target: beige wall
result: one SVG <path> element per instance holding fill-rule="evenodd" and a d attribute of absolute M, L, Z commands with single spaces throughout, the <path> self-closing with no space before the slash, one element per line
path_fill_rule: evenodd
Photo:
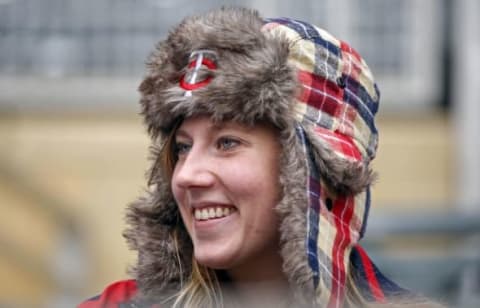
<path fill-rule="evenodd" d="M 123 215 L 125 205 L 141 194 L 145 183 L 144 174 L 147 164 L 148 139 L 138 116 L 47 116 L 43 114 L 7 116 L 0 117 L 0 210 L 0 241 L 2 248 L 0 255 L 0 301 L 35 305 L 41 303 L 46 303 L 65 288 L 54 272 L 55 254 L 62 250 L 61 239 L 66 226 L 61 220 L 71 220 L 79 229 L 78 239 L 85 248 L 81 272 L 85 275 L 77 275 L 78 283 L 73 283 L 75 295 L 81 297 L 98 293 L 109 282 L 126 277 L 125 270 L 135 257 L 128 251 L 120 232 L 124 228 Z M 441 115 L 430 115 L 409 119 L 393 117 L 380 118 L 378 124 L 381 135 L 379 152 L 374 165 L 380 176 L 378 182 L 373 191 L 374 211 L 405 210 L 415 210 L 421 205 L 441 210 L 449 206 L 453 193 L 451 187 L 450 123 Z"/>
<path fill-rule="evenodd" d="M 450 121 L 443 114 L 419 115 L 409 115 L 408 117 L 380 116 L 377 123 L 380 134 L 380 141 L 377 156 L 373 163 L 373 167 L 378 173 L 378 180 L 373 189 L 374 207 L 398 211 L 419 209 L 419 207 L 431 207 L 435 209 L 445 209 L 452 206 L 451 202 L 454 197 L 454 187 L 451 182 L 454 177 L 452 168 L 454 164 L 452 154 L 452 134 Z"/>

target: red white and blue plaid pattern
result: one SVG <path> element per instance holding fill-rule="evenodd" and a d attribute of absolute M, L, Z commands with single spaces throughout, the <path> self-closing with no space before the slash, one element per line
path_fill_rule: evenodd
<path fill-rule="evenodd" d="M 312 272 L 314 286 L 318 303 L 328 303 L 328 307 L 342 307 L 344 302 L 346 282 L 349 269 L 352 250 L 363 234 L 370 201 L 369 189 L 355 196 L 333 196 L 328 194 L 317 166 L 314 162 L 311 141 L 305 129 L 315 132 L 313 136 L 329 147 L 340 159 L 367 164 L 374 158 L 376 152 L 378 136 L 374 121 L 374 116 L 378 109 L 379 93 L 369 68 L 359 54 L 347 44 L 335 38 L 327 32 L 307 23 L 286 18 L 266 20 L 263 30 L 274 35 L 286 37 L 290 43 L 289 63 L 296 68 L 301 89 L 296 104 L 297 135 L 303 147 L 308 171 L 306 192 L 308 196 L 307 229 L 307 251 L 308 263 Z M 374 299 L 382 300 L 381 295 Z"/>
<path fill-rule="evenodd" d="M 301 91 L 297 98 L 296 113 L 297 121 L 305 125 L 314 126 L 318 134 L 329 143 L 339 156 L 347 159 L 358 160 L 362 159 L 367 162 L 374 158 L 377 146 L 378 136 L 374 121 L 374 117 L 378 109 L 379 93 L 371 72 L 367 65 L 357 52 L 346 43 L 335 38 L 324 30 L 304 22 L 286 18 L 267 19 L 263 29 L 276 35 L 287 37 L 291 43 L 289 61 L 297 70 Z"/>

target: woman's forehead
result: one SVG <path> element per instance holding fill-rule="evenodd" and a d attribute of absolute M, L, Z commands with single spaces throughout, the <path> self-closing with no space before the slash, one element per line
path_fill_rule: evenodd
<path fill-rule="evenodd" d="M 274 125 L 264 121 L 257 122 L 252 124 L 248 124 L 232 120 L 214 121 L 210 116 L 204 115 L 199 116 L 195 116 L 184 119 L 174 133 L 174 137 L 191 137 L 194 135 L 201 135 L 206 133 L 213 136 L 219 133 L 231 133 L 254 137 L 260 140 L 265 140 L 265 137 L 270 138 L 277 139 L 279 131 Z"/>

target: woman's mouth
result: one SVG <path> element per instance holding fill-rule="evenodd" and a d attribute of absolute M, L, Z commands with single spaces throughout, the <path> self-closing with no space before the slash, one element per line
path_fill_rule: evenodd
<path fill-rule="evenodd" d="M 207 220 L 216 219 L 228 216 L 237 210 L 233 207 L 221 206 L 210 206 L 212 207 L 195 208 L 194 211 L 194 217 L 196 221 L 203 221 Z"/>

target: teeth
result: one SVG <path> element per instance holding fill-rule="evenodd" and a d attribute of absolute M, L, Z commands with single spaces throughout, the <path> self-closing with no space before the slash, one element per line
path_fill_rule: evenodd
<path fill-rule="evenodd" d="M 205 209 L 201 210 L 201 219 L 204 220 L 208 219 L 208 209 Z"/>
<path fill-rule="evenodd" d="M 194 216 L 195 220 L 205 220 L 224 217 L 229 215 L 235 210 L 227 207 L 208 207 L 210 208 L 196 209 L 194 211 Z"/>
<path fill-rule="evenodd" d="M 215 208 L 209 208 L 208 213 L 209 214 L 208 217 L 209 219 L 214 218 L 215 218 L 216 212 L 215 213 Z"/>

